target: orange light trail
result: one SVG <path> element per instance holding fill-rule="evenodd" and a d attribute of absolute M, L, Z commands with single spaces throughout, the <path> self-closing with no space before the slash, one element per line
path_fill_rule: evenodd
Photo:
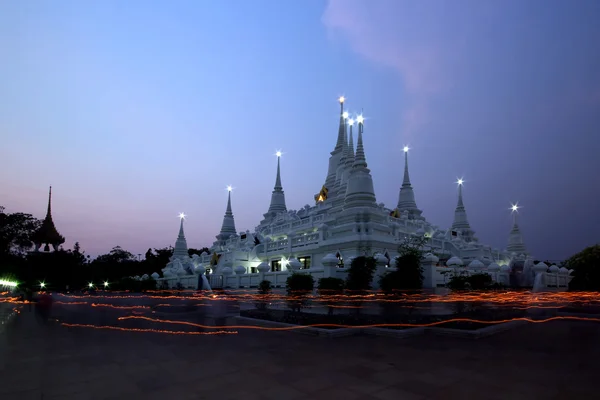
<path fill-rule="evenodd" d="M 489 321 L 465 318 L 457 318 L 422 324 L 397 323 L 361 325 L 325 324 L 298 325 L 282 327 L 266 327 L 250 325 L 234 325 L 226 327 L 229 329 L 249 329 L 271 331 L 287 331 L 303 329 L 314 327 L 315 328 L 375 328 L 380 327 L 384 328 L 403 327 L 433 327 L 454 322 L 464 322 L 491 325 L 517 321 L 522 321 L 532 323 L 545 323 L 560 320 L 566 320 L 590 322 L 600 322 L 600 318 L 568 316 L 557 316 L 544 319 L 517 318 Z M 124 316 L 117 319 L 120 320 L 137 319 L 160 323 L 191 326 L 206 329 L 217 329 L 221 327 L 205 325 L 184 321 L 163 320 L 141 316 Z"/>
<path fill-rule="evenodd" d="M 127 328 L 114 326 L 110 326 L 106 325 L 102 326 L 87 324 L 81 324 L 61 323 L 61 326 L 82 328 L 101 329 L 111 330 L 132 332 L 147 333 L 156 333 L 176 335 L 216 335 L 237 334 L 237 331 L 226 331 L 222 330 L 213 332 L 197 332 L 175 331 L 160 330 L 141 328 Z"/>

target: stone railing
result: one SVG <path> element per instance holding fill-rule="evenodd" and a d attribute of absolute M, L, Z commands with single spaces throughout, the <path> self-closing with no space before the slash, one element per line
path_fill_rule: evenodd
<path fill-rule="evenodd" d="M 276 287 L 284 287 L 288 276 L 293 273 L 311 274 L 316 282 L 321 278 L 327 277 L 346 278 L 349 269 L 337 267 L 338 259 L 330 253 L 321 260 L 321 266 L 314 266 L 308 269 L 300 269 L 300 265 L 297 260 L 288 264 L 288 270 L 282 271 L 270 271 L 270 267 L 264 262 L 257 267 L 258 273 L 247 273 L 246 267 L 224 268 L 221 274 L 210 274 L 207 278 L 212 288 L 242 288 L 257 287 L 261 281 L 266 280 Z M 500 266 L 494 263 L 486 265 L 476 260 L 464 267 L 462 260 L 454 257 L 448 260 L 448 266 L 440 266 L 438 257 L 430 253 L 425 255 L 421 262 L 424 277 L 423 288 L 433 288 L 446 286 L 453 275 L 470 275 L 478 273 L 489 274 L 494 282 L 507 286 L 511 286 L 511 268 L 507 265 Z M 534 291 L 567 290 L 572 271 L 554 266 L 549 267 L 542 263 L 534 265 L 531 272 L 534 282 L 533 287 Z M 180 284 L 185 288 L 197 289 L 198 275 L 156 279 L 160 288 L 166 282 L 169 288 L 173 288 Z M 389 260 L 378 253 L 375 257 L 377 262 L 375 274 L 372 285 L 374 289 L 378 289 L 379 277 L 396 267 L 387 267 Z"/>
<path fill-rule="evenodd" d="M 526 272 L 519 272 L 518 282 L 511 282 L 512 271 L 510 266 L 506 265 L 500 266 L 494 263 L 492 263 L 487 266 L 478 260 L 472 261 L 469 265 L 464 266 L 461 260 L 456 257 L 450 259 L 447 266 L 438 266 L 439 260 L 436 256 L 427 253 L 422 262 L 424 278 L 423 288 L 433 288 L 442 286 L 446 286 L 451 277 L 457 275 L 471 275 L 479 273 L 489 274 L 494 282 L 507 286 L 511 286 L 516 283 L 517 285 L 532 286 L 534 291 L 550 291 L 554 290 L 563 291 L 567 290 L 572 277 L 572 271 L 565 268 L 559 268 L 555 265 L 549 267 L 543 263 L 539 263 L 533 266 L 531 270 L 525 273 L 531 274 L 531 284 L 522 281 L 527 277 L 521 275 Z"/>

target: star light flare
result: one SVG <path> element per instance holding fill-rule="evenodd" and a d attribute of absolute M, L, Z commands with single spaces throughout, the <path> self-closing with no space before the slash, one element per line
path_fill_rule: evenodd
<path fill-rule="evenodd" d="M 513 204 L 511 203 L 510 211 L 511 210 L 513 212 L 518 212 L 518 209 L 522 207 L 518 205 L 518 202 L 517 202 Z"/>

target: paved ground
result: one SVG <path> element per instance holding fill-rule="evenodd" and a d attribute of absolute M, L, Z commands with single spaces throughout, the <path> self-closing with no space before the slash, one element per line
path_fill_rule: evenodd
<path fill-rule="evenodd" d="M 353 337 L 329 339 L 282 332 L 240 331 L 239 335 L 217 336 L 176 336 L 153 333 L 118 332 L 56 326 L 38 326 L 33 314 L 25 311 L 1 339 L 0 378 L 0 399 L 17 399 L 223 399 L 286 399 L 402 400 L 423 399 L 597 399 L 600 352 L 600 324 L 561 322 L 523 326 L 499 335 L 479 340 L 426 336 L 403 339 L 376 337 Z M 101 319 L 110 319 L 110 315 L 104 314 Z"/>

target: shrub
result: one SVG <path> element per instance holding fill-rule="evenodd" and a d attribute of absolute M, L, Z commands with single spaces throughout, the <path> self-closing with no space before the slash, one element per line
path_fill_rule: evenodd
<path fill-rule="evenodd" d="M 343 294 L 344 286 L 344 280 L 339 278 L 331 277 L 319 279 L 318 284 L 318 290 L 320 296 L 326 296 L 325 304 L 327 305 L 328 309 L 328 314 L 332 315 L 334 310 L 333 306 L 336 301 L 336 296 Z"/>
<path fill-rule="evenodd" d="M 490 288 L 492 285 L 492 278 L 489 274 L 485 273 L 474 273 L 467 278 L 469 284 L 472 290 L 484 290 Z"/>
<path fill-rule="evenodd" d="M 346 289 L 358 292 L 363 292 L 371 289 L 374 274 L 376 267 L 376 262 L 374 257 L 359 256 L 353 259 L 347 275 L 346 284 Z"/>
<path fill-rule="evenodd" d="M 573 277 L 569 285 L 569 290 L 579 290 L 600 291 L 600 244 L 588 247 L 582 251 L 574 255 L 564 262 L 567 269 L 573 269 Z"/>
<path fill-rule="evenodd" d="M 258 286 L 258 290 L 259 294 L 263 295 L 267 295 L 271 293 L 272 289 L 272 285 L 270 281 L 266 280 L 264 280 L 260 282 Z"/>
<path fill-rule="evenodd" d="M 293 273 L 286 279 L 286 290 L 288 298 L 288 304 L 292 311 L 300 312 L 301 308 L 305 307 L 308 303 L 306 296 L 312 292 L 314 288 L 314 279 L 310 274 L 297 273 Z"/>
<path fill-rule="evenodd" d="M 382 291 L 386 294 L 392 294 L 398 291 L 407 290 L 417 290 L 422 289 L 423 281 L 423 271 L 422 269 L 419 255 L 414 253 L 410 253 L 399 256 L 396 260 L 396 270 L 390 271 L 380 277 L 379 283 Z"/>
<path fill-rule="evenodd" d="M 446 285 L 449 289 L 454 290 L 465 290 L 470 288 L 470 285 L 468 280 L 468 276 L 464 275 L 452 275 Z"/>
<path fill-rule="evenodd" d="M 272 287 L 271 282 L 267 280 L 264 280 L 259 283 L 258 287 L 259 299 L 256 303 L 255 307 L 260 310 L 266 310 L 268 307 L 268 297 L 272 291 Z"/>

